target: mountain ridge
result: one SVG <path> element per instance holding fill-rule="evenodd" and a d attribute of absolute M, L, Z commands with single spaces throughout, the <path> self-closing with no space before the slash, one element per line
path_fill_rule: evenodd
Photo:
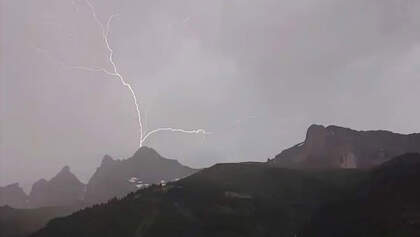
<path fill-rule="evenodd" d="M 267 162 L 271 165 L 279 167 L 304 168 L 369 168 L 385 162 L 394 157 L 411 152 L 420 152 L 420 133 L 404 134 L 396 133 L 384 130 L 377 130 L 359 131 L 334 125 L 325 127 L 321 125 L 311 125 L 307 131 L 305 140 L 301 143 L 284 150 L 273 159 Z"/>
<path fill-rule="evenodd" d="M 93 181 L 89 184 L 82 183 L 71 171 L 70 167 L 66 165 L 57 172 L 55 176 L 48 180 L 41 178 L 33 184 L 29 194 L 23 192 L 17 183 L 5 186 L 0 188 L 0 206 L 7 205 L 17 208 L 34 208 L 58 205 L 62 206 L 68 205 L 73 206 L 77 203 L 85 205 L 94 204 L 109 200 L 115 196 L 120 197 L 134 191 L 144 184 L 149 184 L 158 183 L 162 180 L 169 181 L 178 178 L 184 177 L 197 171 L 197 170 L 184 165 L 174 159 L 169 159 L 162 156 L 152 148 L 143 146 L 137 150 L 133 155 L 125 159 L 114 159 L 109 155 L 104 155 L 100 165 L 90 179 L 95 179 L 98 175 L 106 177 L 115 170 L 129 174 L 122 183 L 123 189 L 109 194 L 103 197 L 91 198 L 92 190 L 87 191 L 88 185 L 91 190 Z M 129 183 L 129 179 L 133 177 L 137 178 L 138 182 L 142 181 L 142 184 L 136 182 Z M 73 187 L 71 192 L 66 192 L 66 187 Z M 17 195 L 18 192 L 19 195 L 9 199 L 9 196 Z M 65 197 L 60 197 L 59 193 L 62 193 Z M 21 190 L 19 194 L 17 189 Z M 69 195 L 74 198 L 68 198 Z"/>
<path fill-rule="evenodd" d="M 115 199 L 103 204 L 77 212 L 67 217 L 53 220 L 44 228 L 31 236 L 36 237 L 60 236 L 64 233 L 68 236 L 138 236 L 149 237 L 183 236 L 187 237 L 200 236 L 291 236 L 370 236 L 374 237 L 385 236 L 418 236 L 420 232 L 420 204 L 417 200 L 420 196 L 420 191 L 416 188 L 420 175 L 420 154 L 405 154 L 373 169 L 294 169 L 273 167 L 265 163 L 256 163 L 218 164 L 200 171 L 182 180 L 162 186 L 155 186 L 132 193 L 121 199 Z M 395 171 L 396 175 L 390 176 L 381 174 Z M 87 220 L 95 220 L 93 224 L 86 225 Z M 412 181 L 407 185 L 403 185 L 408 180 Z M 391 192 L 395 194 L 385 196 Z"/>
<path fill-rule="evenodd" d="M 48 181 L 45 179 L 41 179 L 34 183 L 30 192 L 29 197 L 29 206 L 32 208 L 44 207 L 49 206 L 70 206 L 82 202 L 84 193 L 85 186 L 70 170 L 69 166 L 64 166 L 55 176 Z"/>
<path fill-rule="evenodd" d="M 28 205 L 28 196 L 19 185 L 18 183 L 14 183 L 3 187 L 0 187 L 0 206 L 4 206 L 7 205 L 16 208 L 26 208 Z"/>

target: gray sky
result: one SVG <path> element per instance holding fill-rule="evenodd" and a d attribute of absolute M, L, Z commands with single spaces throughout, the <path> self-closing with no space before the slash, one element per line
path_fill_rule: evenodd
<path fill-rule="evenodd" d="M 111 23 L 109 39 L 119 71 L 132 86 L 141 104 L 144 123 L 148 130 L 168 126 L 188 129 L 203 128 L 213 133 L 207 136 L 160 133 L 145 142 L 163 155 L 194 167 L 204 167 L 215 163 L 254 160 L 262 161 L 303 140 L 307 128 L 311 123 L 340 125 L 360 129 L 385 129 L 405 133 L 420 132 L 420 112 L 418 105 L 420 94 L 420 1 L 414 0 L 211 0 L 157 0 L 151 1 L 139 0 L 107 1 L 91 0 L 103 25 L 112 14 L 118 14 Z M 19 181 L 26 187 L 41 177 L 50 178 L 66 164 L 84 181 L 88 179 L 106 153 L 116 158 L 127 158 L 138 148 L 135 106 L 128 90 L 120 84 L 117 78 L 102 73 L 71 69 L 72 66 L 102 67 L 112 70 L 101 32 L 84 0 L 67 1 L 47 0 L 0 0 L 0 185 Z"/>

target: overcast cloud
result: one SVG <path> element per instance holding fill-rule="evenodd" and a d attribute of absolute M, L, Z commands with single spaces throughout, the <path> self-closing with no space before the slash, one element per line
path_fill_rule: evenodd
<path fill-rule="evenodd" d="M 114 59 L 121 73 L 133 86 L 140 103 L 147 129 L 170 126 L 189 129 L 203 128 L 213 133 L 206 136 L 163 133 L 154 136 L 146 143 L 163 155 L 194 167 L 205 167 L 218 162 L 263 161 L 287 147 L 303 140 L 308 126 L 313 123 L 338 125 L 360 129 L 384 129 L 405 133 L 420 132 L 420 111 L 417 106 L 420 96 L 420 1 L 414 0 L 212 0 L 91 1 L 104 25 L 111 15 L 118 14 L 111 23 L 110 43 L 114 51 Z M 126 158 L 136 151 L 138 145 L 135 107 L 129 93 L 116 78 L 102 73 L 70 69 L 71 66 L 82 66 L 111 68 L 101 33 L 84 0 L 74 1 L 38 0 L 0 0 L 0 185 L 19 181 L 26 187 L 41 177 L 50 178 L 64 165 L 68 165 L 85 182 L 98 166 L 104 154 L 109 154 L 115 158 Z"/>

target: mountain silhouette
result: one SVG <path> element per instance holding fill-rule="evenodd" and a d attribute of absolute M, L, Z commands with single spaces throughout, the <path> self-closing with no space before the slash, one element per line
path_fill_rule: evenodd
<path fill-rule="evenodd" d="M 187 176 L 196 172 L 197 170 L 181 165 L 179 162 L 161 157 L 155 150 L 146 147 L 142 147 L 131 157 L 125 160 L 114 160 L 110 156 L 105 155 L 100 166 L 90 180 L 87 186 L 79 181 L 75 175 L 71 173 L 70 168 L 66 166 L 53 178 L 50 180 L 41 179 L 34 184 L 29 197 L 15 184 L 0 189 L 1 199 L 4 205 L 10 205 L 8 206 L 0 207 L 0 230 L 1 236 L 10 237 L 25 236 L 41 228 L 49 221 L 54 218 L 67 215 L 93 204 L 98 204 L 112 198 L 124 196 L 130 192 L 135 191 L 150 184 L 161 183 L 162 180 L 169 181 Z M 25 209 L 15 209 L 17 208 L 27 208 Z"/>
<path fill-rule="evenodd" d="M 89 181 L 87 185 L 83 184 L 70 170 L 67 165 L 59 171 L 55 177 L 48 181 L 44 179 L 39 180 L 33 184 L 29 197 L 25 199 L 29 200 L 27 206 L 20 205 L 10 206 L 17 207 L 27 207 L 34 208 L 50 206 L 83 206 L 103 202 L 115 197 L 122 197 L 131 192 L 143 187 L 164 181 L 170 181 L 188 176 L 197 171 L 197 170 L 181 165 L 178 161 L 164 158 L 157 153 L 153 148 L 143 147 L 136 151 L 132 157 L 124 160 L 114 160 L 109 155 L 105 155 L 100 165 Z M 25 198 L 21 197 L 16 199 L 16 201 Z M 5 201 L 5 204 L 12 203 Z"/>
<path fill-rule="evenodd" d="M 18 183 L 13 183 L 15 184 L 11 184 L 4 187 L 0 187 L 0 206 L 5 206 L 7 205 L 11 207 L 18 208 L 26 208 L 28 205 L 27 200 L 28 202 L 28 197 L 24 192 L 22 188 L 21 187 L 20 188 Z"/>
<path fill-rule="evenodd" d="M 79 181 L 79 179 L 71 172 L 69 167 L 65 166 L 49 181 L 42 179 L 33 184 L 29 197 L 29 206 L 33 208 L 51 206 L 69 206 L 76 205 L 82 201 L 84 194 L 86 185 Z"/>
<path fill-rule="evenodd" d="M 101 164 L 89 181 L 87 185 L 87 190 L 85 200 L 88 203 L 97 203 L 104 202 L 114 197 L 122 197 L 131 192 L 148 185 L 158 183 L 162 181 L 170 181 L 178 178 L 182 178 L 192 174 L 198 170 L 181 165 L 178 161 L 164 158 L 157 153 L 154 149 L 146 147 L 140 147 L 131 158 L 120 160 L 113 160 L 110 156 L 106 155 L 103 159 Z"/>
<path fill-rule="evenodd" d="M 394 133 L 387 131 L 358 131 L 346 128 L 335 126 L 330 126 L 326 127 L 319 125 L 311 125 L 308 130 L 305 141 L 281 152 L 273 159 L 269 161 L 269 164 L 279 167 L 300 168 L 369 168 L 383 163 L 394 157 L 411 152 L 420 152 L 420 134 L 412 134 L 406 135 Z"/>
<path fill-rule="evenodd" d="M 200 236 L 281 236 L 289 237 L 300 236 L 369 236 L 373 237 L 386 236 L 420 236 L 420 192 L 417 186 L 420 179 L 420 154 L 407 154 L 391 160 L 376 168 L 370 169 L 290 169 L 274 167 L 265 163 L 252 163 L 220 164 L 200 171 L 182 180 L 164 185 L 156 185 L 130 194 L 120 200 L 114 199 L 106 203 L 82 210 L 67 217 L 52 220 L 46 227 L 35 233 L 32 237 L 67 236 L 138 236 L 149 237 L 183 236 L 187 237 Z"/>

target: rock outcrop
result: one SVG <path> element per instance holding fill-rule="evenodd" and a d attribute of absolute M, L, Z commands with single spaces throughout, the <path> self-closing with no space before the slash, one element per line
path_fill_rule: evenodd
<path fill-rule="evenodd" d="M 335 126 L 330 126 L 326 127 L 319 125 L 312 125 L 309 128 L 304 142 L 283 151 L 273 159 L 269 161 L 269 164 L 280 167 L 301 168 L 369 168 L 383 163 L 394 157 L 411 152 L 420 152 L 420 134 L 412 134 L 406 135 L 394 133 L 387 131 L 356 131 L 351 129 Z"/>

